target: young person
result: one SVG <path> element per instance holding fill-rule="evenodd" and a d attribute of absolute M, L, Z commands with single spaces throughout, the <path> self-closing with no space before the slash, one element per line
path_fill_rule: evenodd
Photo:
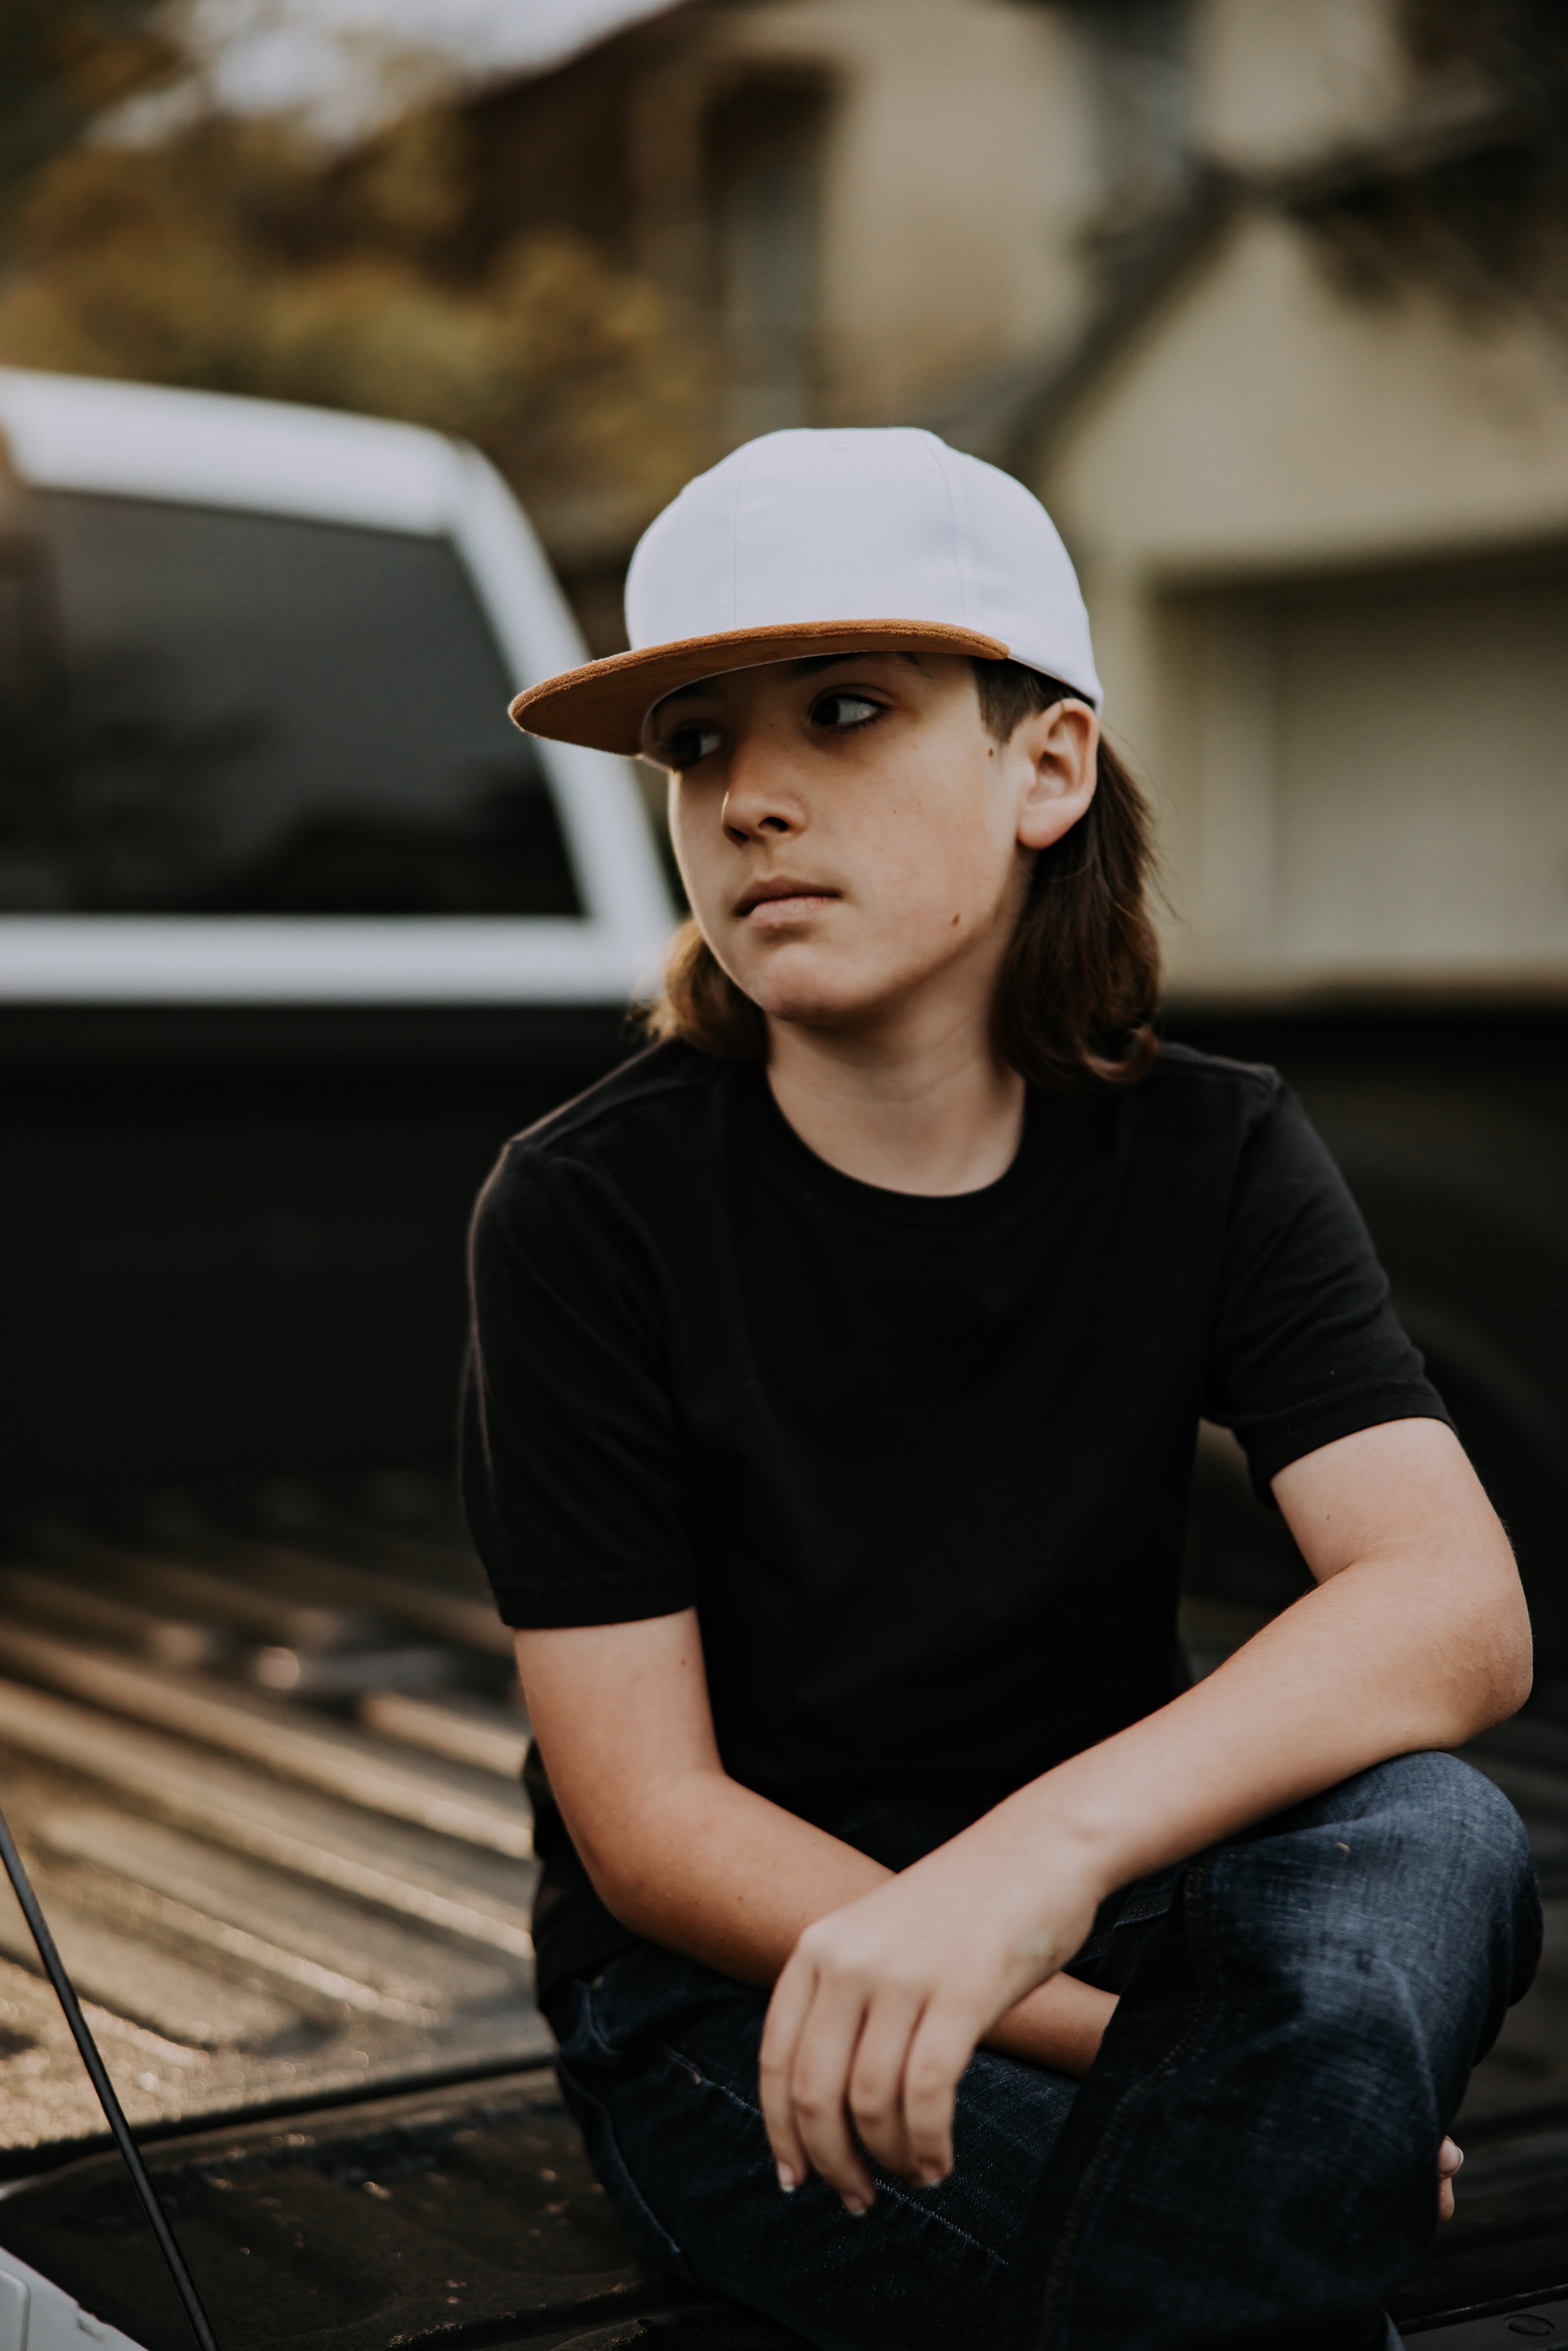
<path fill-rule="evenodd" d="M 1449 1750 L 1518 1708 L 1529 1688 L 1528 1625 L 1509 1546 L 1406 1339 L 1352 1201 L 1275 1075 L 1156 1043 L 1145 809 L 1100 730 L 1088 622 L 1064 549 L 1020 486 L 916 431 L 772 434 L 691 484 L 643 539 L 627 587 L 632 652 L 545 683 L 513 705 L 533 732 L 650 758 L 669 770 L 674 841 L 694 915 L 674 947 L 654 1047 L 507 1148 L 476 1217 L 465 1493 L 534 1717 L 539 1998 L 560 2043 L 560 2083 L 634 2244 L 674 2274 L 771 2314 L 822 2351 L 1385 2345 L 1384 2296 L 1422 2259 L 1437 2218 L 1439 2151 L 1472 2066 L 1535 1966 L 1540 1906 L 1518 1816 Z M 1230 1426 L 1301 1548 L 1314 1587 L 1197 1687 L 1185 1688 L 1175 1628 L 1183 1519 L 1198 1418 Z"/>

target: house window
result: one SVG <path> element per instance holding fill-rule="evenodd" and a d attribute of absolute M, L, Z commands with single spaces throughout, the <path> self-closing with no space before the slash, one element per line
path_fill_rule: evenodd
<path fill-rule="evenodd" d="M 727 355 L 725 436 L 733 445 L 763 432 L 809 423 L 814 416 L 817 367 L 816 332 L 821 162 L 828 100 L 820 82 L 771 78 L 744 83 L 717 100 L 708 116 L 706 145 L 716 293 Z"/>

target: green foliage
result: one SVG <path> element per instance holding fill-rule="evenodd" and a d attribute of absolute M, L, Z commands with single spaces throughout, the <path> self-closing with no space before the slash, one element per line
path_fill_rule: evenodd
<path fill-rule="evenodd" d="M 330 160 L 283 126 L 214 116 L 153 147 L 78 139 L 37 168 L 10 225 L 14 268 L 0 295 L 0 359 L 11 363 L 293 400 L 404 419 L 474 438 L 492 453 L 546 525 L 591 505 L 627 536 L 691 471 L 699 387 L 696 355 L 655 289 L 580 235 L 557 230 L 519 234 L 481 260 L 464 251 L 470 197 L 465 122 L 457 112 L 434 108 L 407 117 L 349 161 Z"/>

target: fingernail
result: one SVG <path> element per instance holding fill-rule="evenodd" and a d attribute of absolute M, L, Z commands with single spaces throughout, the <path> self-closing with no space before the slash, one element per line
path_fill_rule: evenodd
<path fill-rule="evenodd" d="M 941 2184 L 946 2177 L 946 2171 L 933 2167 L 922 2167 L 920 2176 L 922 2185 L 927 2188 L 933 2188 Z"/>
<path fill-rule="evenodd" d="M 868 2204 L 861 2201 L 844 2199 L 844 2209 L 850 2217 L 858 2218 L 865 2217 L 870 2208 Z"/>
<path fill-rule="evenodd" d="M 787 2195 L 794 2193 L 799 2184 L 795 2175 L 780 2161 L 777 2167 L 779 2189 Z"/>

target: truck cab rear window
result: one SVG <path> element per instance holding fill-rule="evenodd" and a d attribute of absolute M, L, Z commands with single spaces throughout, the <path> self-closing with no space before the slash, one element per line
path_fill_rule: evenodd
<path fill-rule="evenodd" d="M 583 907 L 538 754 L 506 717 L 509 682 L 465 569 L 450 543 L 407 534 L 154 501 L 56 491 L 7 500 L 0 542 L 0 718 L 12 747 L 0 776 L 0 912 L 43 914 L 251 914 L 319 915 L 578 915 Z"/>

